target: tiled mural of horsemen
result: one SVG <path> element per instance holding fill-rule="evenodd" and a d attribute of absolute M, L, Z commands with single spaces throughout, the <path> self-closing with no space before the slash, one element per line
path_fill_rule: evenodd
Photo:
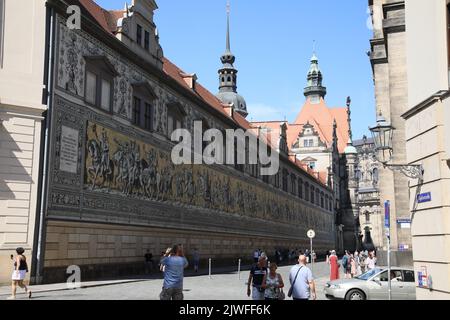
<path fill-rule="evenodd" d="M 273 221 L 281 219 L 286 223 L 301 223 L 313 221 L 309 213 L 301 210 L 298 204 L 287 198 L 277 197 L 257 186 L 229 177 L 224 174 L 201 165 L 183 165 L 175 166 L 170 159 L 170 154 L 143 142 L 97 124 L 89 122 L 87 127 L 86 164 L 85 187 L 90 191 L 118 194 L 131 198 L 164 202 L 168 201 L 251 217 L 265 219 Z"/>
<path fill-rule="evenodd" d="M 95 188 L 99 178 L 101 179 L 100 187 L 108 185 L 108 189 L 111 189 L 111 185 L 113 181 L 114 171 L 114 164 L 112 160 L 110 160 L 109 154 L 110 150 L 108 138 L 106 131 L 103 128 L 100 139 L 97 132 L 97 125 L 92 125 L 92 131 L 95 136 L 95 139 L 90 139 L 87 144 L 88 151 L 91 158 L 91 166 L 86 169 L 92 180 L 91 186 L 93 190 Z"/>

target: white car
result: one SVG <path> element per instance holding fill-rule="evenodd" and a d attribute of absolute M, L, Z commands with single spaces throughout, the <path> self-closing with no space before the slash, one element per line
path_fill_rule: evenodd
<path fill-rule="evenodd" d="M 329 299 L 356 300 L 389 300 L 388 285 L 388 270 L 384 267 L 378 267 L 357 277 L 350 279 L 343 279 L 331 281 L 326 283 L 324 290 L 325 295 Z M 391 267 L 391 295 L 393 300 L 416 300 L 416 295 L 415 291 L 416 289 L 414 271 L 410 269 Z"/>

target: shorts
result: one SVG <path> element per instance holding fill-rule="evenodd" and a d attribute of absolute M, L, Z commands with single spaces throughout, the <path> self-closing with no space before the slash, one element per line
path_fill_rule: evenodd
<path fill-rule="evenodd" d="M 160 296 L 160 300 L 184 300 L 183 289 L 179 288 L 166 288 L 168 289 L 163 288 L 161 293 Z"/>
<path fill-rule="evenodd" d="M 262 290 L 262 293 L 257 287 L 253 287 L 252 290 L 252 300 L 258 301 L 265 300 L 265 290 Z"/>
<path fill-rule="evenodd" d="M 14 270 L 12 274 L 12 280 L 17 281 L 21 281 L 25 279 L 26 277 L 26 270 Z"/>

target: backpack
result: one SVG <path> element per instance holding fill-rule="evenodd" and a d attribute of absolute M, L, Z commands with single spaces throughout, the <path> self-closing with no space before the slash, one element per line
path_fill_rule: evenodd
<path fill-rule="evenodd" d="M 347 255 L 344 255 L 343 259 L 342 260 L 342 265 L 344 269 L 346 269 L 348 264 L 348 259 Z"/>

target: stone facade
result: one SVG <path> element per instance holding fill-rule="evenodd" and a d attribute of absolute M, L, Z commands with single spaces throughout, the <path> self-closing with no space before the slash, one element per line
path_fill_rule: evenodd
<path fill-rule="evenodd" d="M 243 117 L 227 114 L 226 109 L 191 77 L 188 88 L 176 81 L 182 73 L 168 61 L 122 43 L 117 43 L 121 32 L 115 35 L 99 25 L 83 19 L 83 30 L 69 30 L 65 24 L 63 5 L 58 12 L 55 27 L 56 35 L 55 84 L 52 111 L 48 193 L 44 234 L 45 241 L 40 259 L 45 262 L 37 272 L 37 281 L 48 282 L 64 280 L 67 266 L 78 265 L 83 269 L 83 279 L 109 275 L 127 274 L 142 271 L 136 262 L 142 261 L 145 250 L 150 249 L 155 255 L 174 243 L 184 243 L 188 256 L 196 246 L 204 257 L 212 258 L 219 263 L 233 263 L 247 251 L 249 255 L 256 248 L 272 251 L 276 248 L 307 247 L 306 231 L 312 227 L 316 232 L 316 253 L 324 252 L 334 246 L 334 227 L 335 221 L 332 190 L 285 155 L 280 154 L 280 174 L 263 179 L 251 165 L 240 167 L 224 165 L 190 165 L 174 166 L 170 160 L 170 153 L 174 144 L 169 140 L 168 116 L 174 106 L 181 111 L 183 127 L 193 132 L 194 120 L 201 120 L 209 128 L 223 129 L 250 127 Z M 86 103 L 87 66 L 93 62 L 113 75 L 112 107 L 109 112 Z M 134 124 L 133 97 L 137 84 L 143 85 L 153 98 L 151 124 L 146 130 Z M 136 0 L 120 22 L 135 23 L 132 17 L 141 10 L 142 1 Z M 312 199 L 306 196 L 310 186 L 314 192 Z M 152 25 L 153 21 L 141 22 L 142 25 Z M 62 4 L 58 1 L 54 1 L 56 9 Z M 162 59 L 164 71 L 158 62 Z"/>
<path fill-rule="evenodd" d="M 384 230 L 382 229 L 384 216 L 380 206 L 379 185 L 379 175 L 381 164 L 375 158 L 375 147 L 372 139 L 366 137 L 362 137 L 364 139 L 355 141 L 354 144 L 358 152 L 358 162 L 355 176 L 358 185 L 357 192 L 357 206 L 359 210 L 359 221 L 358 221 L 360 237 L 362 237 L 361 248 L 369 251 L 381 246 L 383 242 Z"/>
<path fill-rule="evenodd" d="M 34 251 L 36 220 L 40 200 L 39 193 L 41 148 L 42 132 L 45 127 L 43 117 L 46 107 L 43 101 L 44 77 L 45 66 L 44 62 L 45 46 L 45 18 L 46 14 L 45 1 L 38 0 L 30 2 L 4 0 L 0 2 L 0 186 L 0 284 L 11 283 L 12 263 L 10 256 L 15 254 L 16 247 L 23 247 L 28 260 L 28 264 L 32 266 Z"/>
<path fill-rule="evenodd" d="M 405 124 L 401 117 L 408 107 L 408 94 L 405 44 L 406 40 L 405 27 L 405 8 L 404 1 L 372 0 L 368 2 L 372 12 L 374 35 L 371 41 L 371 61 L 374 75 L 375 95 L 377 106 L 376 115 L 382 114 L 392 125 L 395 129 L 393 140 L 393 147 L 394 151 L 391 162 L 395 164 L 406 164 L 405 133 Z M 406 191 L 408 186 L 408 178 L 400 172 L 380 167 L 379 175 L 380 205 L 384 208 L 384 202 L 388 200 L 391 202 L 391 248 L 396 256 L 400 250 L 406 250 L 406 254 L 410 254 L 412 249 L 411 230 L 407 228 L 403 228 L 396 222 L 400 219 L 409 219 L 409 195 Z M 376 244 L 380 250 L 387 250 L 387 240 L 384 235 L 383 241 Z M 374 229 L 379 230 L 385 228 L 383 224 Z M 378 222 L 384 221 L 378 218 Z"/>
<path fill-rule="evenodd" d="M 417 287 L 416 291 L 417 299 L 450 300 L 450 141 L 450 95 L 449 88 L 450 34 L 448 29 L 450 18 L 448 1 L 437 0 L 432 2 L 406 1 L 406 41 L 408 84 L 409 89 L 408 100 L 408 108 L 402 116 L 405 124 L 407 161 L 411 164 L 422 165 L 424 170 L 423 179 L 411 179 L 409 191 L 411 195 L 410 204 L 412 224 L 413 256 Z M 422 275 L 422 282 L 418 279 L 419 271 Z"/>

